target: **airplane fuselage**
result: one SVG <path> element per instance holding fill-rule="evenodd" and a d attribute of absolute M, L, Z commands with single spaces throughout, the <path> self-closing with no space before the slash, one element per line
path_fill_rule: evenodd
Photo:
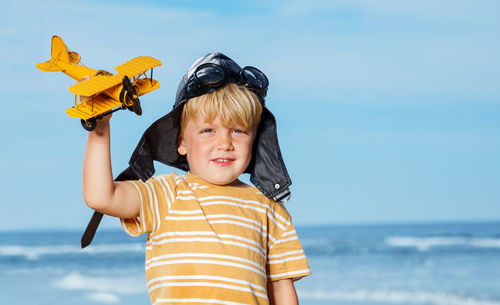
<path fill-rule="evenodd" d="M 78 64 L 69 64 L 62 72 L 69 76 L 78 82 L 82 80 L 86 77 L 90 77 L 94 76 L 97 72 L 98 70 L 94 69 Z"/>

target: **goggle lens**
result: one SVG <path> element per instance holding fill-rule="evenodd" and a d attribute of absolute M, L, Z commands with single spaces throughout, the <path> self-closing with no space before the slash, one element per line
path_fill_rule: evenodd
<path fill-rule="evenodd" d="M 254 67 L 248 66 L 244 68 L 243 69 L 241 73 L 241 74 L 245 81 L 249 83 L 252 87 L 259 89 L 264 89 L 268 87 L 269 83 L 269 82 L 265 74 L 256 68 Z"/>
<path fill-rule="evenodd" d="M 198 96 L 214 90 L 223 85 L 228 81 L 234 80 L 236 84 L 243 85 L 253 91 L 262 97 L 265 97 L 269 82 L 265 74 L 256 68 L 251 66 L 247 66 L 240 70 L 238 74 L 234 75 L 227 75 L 224 69 L 219 65 L 212 63 L 204 63 L 195 69 L 194 76 L 188 83 L 186 89 L 188 98 Z"/>
<path fill-rule="evenodd" d="M 224 70 L 220 67 L 216 65 L 208 64 L 204 65 L 202 65 L 197 69 L 195 73 L 195 77 L 202 83 L 211 86 L 216 85 L 224 81 L 225 75 Z"/>

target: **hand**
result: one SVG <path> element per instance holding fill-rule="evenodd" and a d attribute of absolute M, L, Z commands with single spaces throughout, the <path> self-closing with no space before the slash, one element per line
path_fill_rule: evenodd
<path fill-rule="evenodd" d="M 112 113 L 110 113 L 96 120 L 97 125 L 96 128 L 91 132 L 89 133 L 95 133 L 100 136 L 105 134 L 109 133 L 110 128 L 110 124 L 109 123 L 112 116 Z"/>

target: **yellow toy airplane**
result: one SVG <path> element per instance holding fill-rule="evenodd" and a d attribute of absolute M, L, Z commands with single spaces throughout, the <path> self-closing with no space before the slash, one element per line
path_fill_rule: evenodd
<path fill-rule="evenodd" d="M 161 65 L 160 61 L 152 57 L 146 56 L 139 56 L 115 68 L 119 72 L 115 75 L 106 71 L 89 68 L 80 63 L 80 55 L 69 50 L 60 37 L 54 35 L 52 39 L 51 60 L 35 65 L 41 70 L 47 72 L 61 71 L 79 82 L 68 89 L 75 95 L 75 105 L 65 110 L 69 116 L 81 119 L 82 126 L 89 131 L 94 130 L 97 124 L 97 120 L 110 113 L 126 108 L 141 116 L 142 111 L 138 97 L 159 88 L 159 82 L 153 79 L 153 68 Z M 146 76 L 147 70 L 151 70 L 150 78 Z M 80 103 L 77 102 L 80 95 Z"/>

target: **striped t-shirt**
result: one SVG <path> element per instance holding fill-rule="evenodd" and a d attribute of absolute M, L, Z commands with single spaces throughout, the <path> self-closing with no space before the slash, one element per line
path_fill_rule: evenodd
<path fill-rule="evenodd" d="M 182 175 L 173 174 L 154 176 L 144 183 L 140 181 L 130 181 L 137 189 L 141 200 L 140 217 L 132 219 L 121 219 L 122 225 L 128 234 L 135 236 L 147 233 L 145 270 L 148 291 L 153 304 L 225 304 L 229 305 L 252 304 L 268 304 L 266 283 L 268 279 L 275 280 L 290 278 L 295 280 L 310 274 L 308 263 L 288 213 L 282 204 L 269 199 L 254 187 L 219 186 L 211 184 L 192 174 Z"/>

